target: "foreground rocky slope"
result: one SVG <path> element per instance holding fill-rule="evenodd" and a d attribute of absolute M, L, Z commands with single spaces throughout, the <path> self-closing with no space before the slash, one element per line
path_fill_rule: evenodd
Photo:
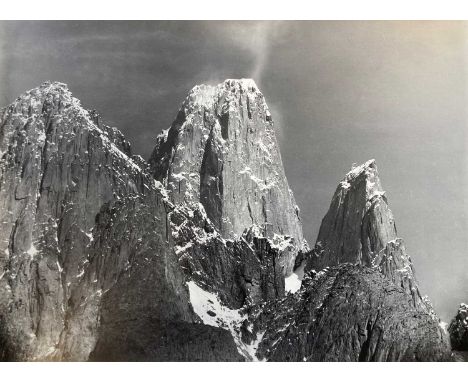
<path fill-rule="evenodd" d="M 318 274 L 313 273 L 304 280 L 304 284 L 298 293 L 289 296 L 282 300 L 269 303 L 253 321 L 253 327 L 264 334 L 258 349 L 258 357 L 274 361 L 438 361 L 450 359 L 447 337 L 431 316 L 413 306 L 412 299 L 405 292 L 374 269 L 348 264 L 325 269 Z"/>
<path fill-rule="evenodd" d="M 228 80 L 217 86 L 196 86 L 189 94 L 170 129 L 159 137 L 149 163 L 131 154 L 130 146 L 118 130 L 104 125 L 95 112 L 85 111 L 63 83 L 47 83 L 24 94 L 0 113 L 0 354 L 2 360 L 206 361 L 277 360 L 317 361 L 326 360 L 350 361 L 447 360 L 449 356 L 448 338 L 430 307 L 419 293 L 410 259 L 396 230 L 373 160 L 352 170 L 337 189 L 313 251 L 308 252 L 295 202 L 284 174 L 270 113 L 262 94 L 252 80 Z"/>

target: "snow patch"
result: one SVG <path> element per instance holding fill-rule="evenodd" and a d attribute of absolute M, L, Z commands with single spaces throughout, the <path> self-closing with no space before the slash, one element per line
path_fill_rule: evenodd
<path fill-rule="evenodd" d="M 273 237 L 270 241 L 271 246 L 281 252 L 287 249 L 291 249 L 294 247 L 293 240 L 292 238 L 284 236 L 285 235 L 279 235 L 275 233 Z"/>
<path fill-rule="evenodd" d="M 93 236 L 92 229 L 88 232 L 87 232 L 83 230 L 80 231 L 88 238 L 90 243 L 93 242 L 94 238 Z"/>
<path fill-rule="evenodd" d="M 116 145 L 108 139 L 108 138 L 101 134 L 100 136 L 103 142 L 107 143 L 108 147 L 110 150 L 110 152 L 124 160 L 128 165 L 136 171 L 140 173 L 142 172 L 142 169 L 128 156 L 119 149 L 118 149 Z M 100 129 L 95 129 L 98 130 Z"/>
<path fill-rule="evenodd" d="M 294 293 L 300 289 L 302 282 L 299 278 L 299 277 L 294 271 L 291 275 L 285 278 L 285 291 L 288 293 Z"/>
<path fill-rule="evenodd" d="M 230 309 L 221 304 L 216 294 L 206 291 L 201 288 L 193 281 L 189 281 L 187 284 L 189 288 L 190 296 L 190 301 L 195 312 L 202 320 L 207 325 L 218 327 L 227 327 L 231 329 L 234 323 L 242 320 L 242 317 L 237 310 Z M 216 315 L 212 315 L 207 312 L 212 312 Z"/>
<path fill-rule="evenodd" d="M 76 275 L 76 278 L 81 278 L 84 274 L 85 270 L 84 272 L 84 268 L 83 268 L 80 273 Z"/>
<path fill-rule="evenodd" d="M 285 291 L 288 293 L 294 293 L 298 291 L 300 289 L 304 275 L 304 270 L 306 263 L 304 260 L 303 263 L 289 276 L 285 278 Z"/>
<path fill-rule="evenodd" d="M 175 253 L 178 255 L 184 252 L 188 249 L 192 247 L 193 243 L 192 242 L 188 242 L 183 246 L 176 246 L 175 249 Z"/>
<path fill-rule="evenodd" d="M 161 133 L 157 136 L 157 140 L 163 140 L 161 141 L 166 142 L 168 137 L 169 128 L 167 129 L 163 129 Z"/>
<path fill-rule="evenodd" d="M 173 173 L 172 172 L 171 177 L 174 179 L 178 181 L 181 181 L 186 179 L 184 175 L 186 173 L 182 172 L 180 173 Z"/>
<path fill-rule="evenodd" d="M 445 332 L 443 333 L 448 333 L 447 329 L 448 327 L 448 323 L 441 321 L 439 323 L 439 327 Z"/>
<path fill-rule="evenodd" d="M 34 258 L 38 253 L 38 251 L 34 245 L 35 244 L 31 244 L 31 246 L 26 253 L 30 255 L 31 260 L 35 259 Z"/>
<path fill-rule="evenodd" d="M 195 312 L 200 318 L 204 324 L 229 330 L 234 339 L 239 353 L 248 361 L 260 361 L 255 354 L 262 339 L 264 333 L 258 333 L 256 338 L 251 344 L 247 344 L 242 341 L 241 336 L 240 328 L 245 318 L 238 310 L 231 309 L 223 305 L 216 294 L 206 291 L 200 287 L 193 281 L 188 281 L 187 285 L 189 289 L 190 298 L 190 302 Z"/>

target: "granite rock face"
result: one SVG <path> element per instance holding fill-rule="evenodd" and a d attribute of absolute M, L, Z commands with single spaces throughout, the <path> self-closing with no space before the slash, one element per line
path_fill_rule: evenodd
<path fill-rule="evenodd" d="M 224 239 L 219 233 L 204 213 L 200 213 L 200 209 L 192 210 L 178 206 L 170 214 L 172 236 L 176 245 L 175 254 L 187 278 L 218 294 L 223 304 L 236 310 L 248 304 L 259 303 L 284 296 L 285 292 L 285 279 L 283 275 L 280 259 L 284 249 L 261 235 L 261 232 L 248 229 L 237 239 Z"/>
<path fill-rule="evenodd" d="M 297 251 L 285 253 L 282 260 L 284 275 L 291 275 L 296 254 L 305 246 L 298 209 L 285 175 L 271 115 L 264 98 L 253 80 L 227 80 L 216 86 L 201 85 L 194 87 L 181 107 L 176 119 L 168 130 L 158 137 L 156 147 L 149 161 L 155 178 L 165 184 L 175 205 L 184 203 L 195 208 L 201 203 L 210 221 L 225 239 L 238 239 L 247 227 L 258 226 L 265 237 L 272 238 L 276 235 L 282 235 L 294 240 Z"/>
<path fill-rule="evenodd" d="M 397 237 L 397 233 L 393 216 L 387 205 L 387 200 L 379 179 L 376 165 L 373 159 L 361 165 L 353 168 L 339 184 L 332 199 L 330 207 L 322 222 L 313 255 L 309 261 L 308 268 L 318 269 L 343 263 L 361 264 L 370 266 L 379 252 L 385 248 L 386 244 Z"/>
<path fill-rule="evenodd" d="M 365 163 L 352 169 L 339 184 L 332 199 L 330 207 L 322 222 L 314 249 L 308 254 L 305 267 L 306 271 L 313 269 L 318 271 L 326 267 L 347 263 L 356 264 L 376 268 L 389 279 L 397 285 L 403 288 L 412 298 L 414 305 L 430 310 L 430 308 L 420 294 L 414 274 L 414 270 L 411 260 L 406 251 L 403 239 L 398 238 L 395 221 L 379 178 L 376 164 L 374 160 L 370 160 Z"/>
<path fill-rule="evenodd" d="M 318 242 L 313 252 L 298 257 L 296 273 L 305 272 L 300 289 L 294 293 L 250 301 L 238 299 L 244 305 L 236 305 L 228 298 L 237 293 L 223 293 L 224 286 L 233 282 L 223 282 L 213 288 L 212 280 L 221 279 L 215 274 L 206 275 L 207 266 L 195 267 L 203 279 L 193 278 L 199 285 L 203 285 L 202 302 L 197 305 L 196 313 L 209 323 L 212 317 L 223 316 L 222 326 L 230 329 L 238 347 L 248 360 L 292 361 L 451 361 L 449 339 L 427 298 L 422 298 L 419 292 L 411 261 L 406 252 L 403 241 L 397 237 L 393 217 L 384 198 L 374 161 L 370 161 L 354 170 L 346 178 L 348 184 L 341 183 L 324 220 Z M 216 304 L 208 303 L 218 298 L 221 302 L 234 309 L 226 313 Z M 188 259 L 203 259 L 203 253 L 189 255 Z M 319 273 L 312 268 L 320 264 Z M 215 269 L 230 269 L 224 265 Z M 250 264 L 244 260 L 238 263 Z"/>
<path fill-rule="evenodd" d="M 452 348 L 459 351 L 468 351 L 468 304 L 461 303 L 456 315 L 449 325 L 448 330 L 449 331 Z"/>
<path fill-rule="evenodd" d="M 28 358 L 47 353 L 58 340 L 65 315 L 65 309 L 70 292 L 77 282 L 76 276 L 85 258 L 85 249 L 89 242 L 89 234 L 94 224 L 95 216 L 103 203 L 129 193 L 142 191 L 143 178 L 135 161 L 130 158 L 129 145 L 118 130 L 104 126 L 100 127 L 95 115 L 90 114 L 83 109 L 64 84 L 56 83 L 46 83 L 40 87 L 23 94 L 12 104 L 0 112 L 0 214 L 1 218 L 0 241 L 0 308 L 2 336 L 9 338 L 16 358 Z"/>
<path fill-rule="evenodd" d="M 252 80 L 228 80 L 217 86 L 196 86 L 190 93 L 171 128 L 159 138 L 149 163 L 131 153 L 130 146 L 118 130 L 104 125 L 95 111 L 86 111 L 62 83 L 47 83 L 20 96 L 13 104 L 0 111 L 0 349 L 0 360 L 141 361 L 283 361 L 367 361 L 446 360 L 450 354 L 448 338 L 427 301 L 420 296 L 410 259 L 396 230 L 373 160 L 352 170 L 339 185 L 321 229 L 315 248 L 309 252 L 303 236 L 297 207 L 284 173 L 270 113 L 261 93 Z"/>
<path fill-rule="evenodd" d="M 190 306 L 187 287 L 173 253 L 168 217 L 169 209 L 173 207 L 168 201 L 166 192 L 146 170 L 145 160 L 131 156 L 130 146 L 116 129 L 101 125 L 97 114 L 84 110 L 63 83 L 47 83 L 22 95 L 11 105 L 1 111 L 0 132 L 0 213 L 2 226 L 0 234 L 0 357 L 4 360 L 33 360 L 56 359 L 86 360 L 103 332 L 109 340 L 121 334 L 110 329 L 116 319 L 121 324 L 144 313 L 142 320 L 150 316 L 165 328 L 170 320 L 172 334 L 179 321 L 186 331 L 189 325 L 197 325 L 198 332 L 205 331 L 207 340 L 222 339 L 217 349 L 224 347 L 230 355 L 235 347 L 229 333 L 202 325 Z M 99 349 L 106 349 L 101 340 Z M 152 351 L 159 346 L 156 341 Z M 95 356 L 102 356 L 96 349 Z"/>

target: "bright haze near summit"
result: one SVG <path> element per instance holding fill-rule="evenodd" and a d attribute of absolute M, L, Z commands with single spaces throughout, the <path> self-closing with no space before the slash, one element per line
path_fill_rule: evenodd
<path fill-rule="evenodd" d="M 96 108 L 106 122 L 119 128 L 132 143 L 134 153 L 148 158 L 158 134 L 169 126 L 177 112 L 176 107 L 194 85 L 203 83 L 216 84 L 227 78 L 253 78 L 265 96 L 276 124 L 285 171 L 301 211 L 304 233 L 310 245 L 314 244 L 322 218 L 327 211 L 336 186 L 353 164 L 375 158 L 383 185 L 396 221 L 399 236 L 403 238 L 414 263 L 422 292 L 429 295 L 436 309 L 444 320 L 449 320 L 455 313 L 458 304 L 468 298 L 467 203 L 467 106 L 468 24 L 460 22 L 93 22 L 0 22 L 0 104 L 5 107 L 23 92 L 48 80 L 65 82 L 85 107 Z"/>

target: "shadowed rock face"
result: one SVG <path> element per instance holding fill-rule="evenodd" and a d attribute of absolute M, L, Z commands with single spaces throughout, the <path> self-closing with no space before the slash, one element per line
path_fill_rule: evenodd
<path fill-rule="evenodd" d="M 230 333 L 223 329 L 201 324 L 174 323 L 166 321 L 161 322 L 154 319 L 143 318 L 137 321 L 117 322 L 112 326 L 105 329 L 90 357 L 90 361 L 101 361 L 126 362 L 137 361 L 150 362 L 154 361 L 169 362 L 179 361 L 184 362 L 191 362 L 200 361 L 204 362 L 217 361 L 225 362 L 230 361 L 243 362 L 244 358 L 239 353 L 233 341 Z"/>
<path fill-rule="evenodd" d="M 443 330 L 431 316 L 413 306 L 411 298 L 400 288 L 386 278 L 375 269 L 348 264 L 338 265 L 306 278 L 300 291 L 281 300 L 269 303 L 256 315 L 252 313 L 254 331 L 263 334 L 257 353 L 257 357 L 273 361 L 442 361 L 450 360 L 450 351 L 447 337 Z"/>
<path fill-rule="evenodd" d="M 448 330 L 450 337 L 452 348 L 455 350 L 468 352 L 468 304 L 461 303 L 456 315 L 449 325 Z"/>
<path fill-rule="evenodd" d="M 166 209 L 172 208 L 159 194 L 150 194 L 143 197 L 130 197 L 104 207 L 97 218 L 94 231 L 96 238 L 93 242 L 88 256 L 89 262 L 81 282 L 69 300 L 69 314 L 57 353 L 61 359 L 86 359 L 89 355 L 91 360 L 108 361 L 138 360 L 145 361 L 191 360 L 218 361 L 242 360 L 229 332 L 223 329 L 199 324 L 199 318 L 193 313 L 185 280 L 173 251 L 173 246 L 168 229 Z"/>
<path fill-rule="evenodd" d="M 296 251 L 287 254 L 283 260 L 285 275 L 291 274 L 296 253 L 304 247 L 302 229 L 298 210 L 285 176 L 271 116 L 262 94 L 252 80 L 228 80 L 217 86 L 196 86 L 187 97 L 170 129 L 159 137 L 154 151 L 149 161 L 155 177 L 166 185 L 175 204 L 186 203 L 196 209 L 200 202 L 209 219 L 225 239 L 238 239 L 247 227 L 259 226 L 264 236 L 271 238 L 276 234 L 290 237 L 295 240 Z"/>

